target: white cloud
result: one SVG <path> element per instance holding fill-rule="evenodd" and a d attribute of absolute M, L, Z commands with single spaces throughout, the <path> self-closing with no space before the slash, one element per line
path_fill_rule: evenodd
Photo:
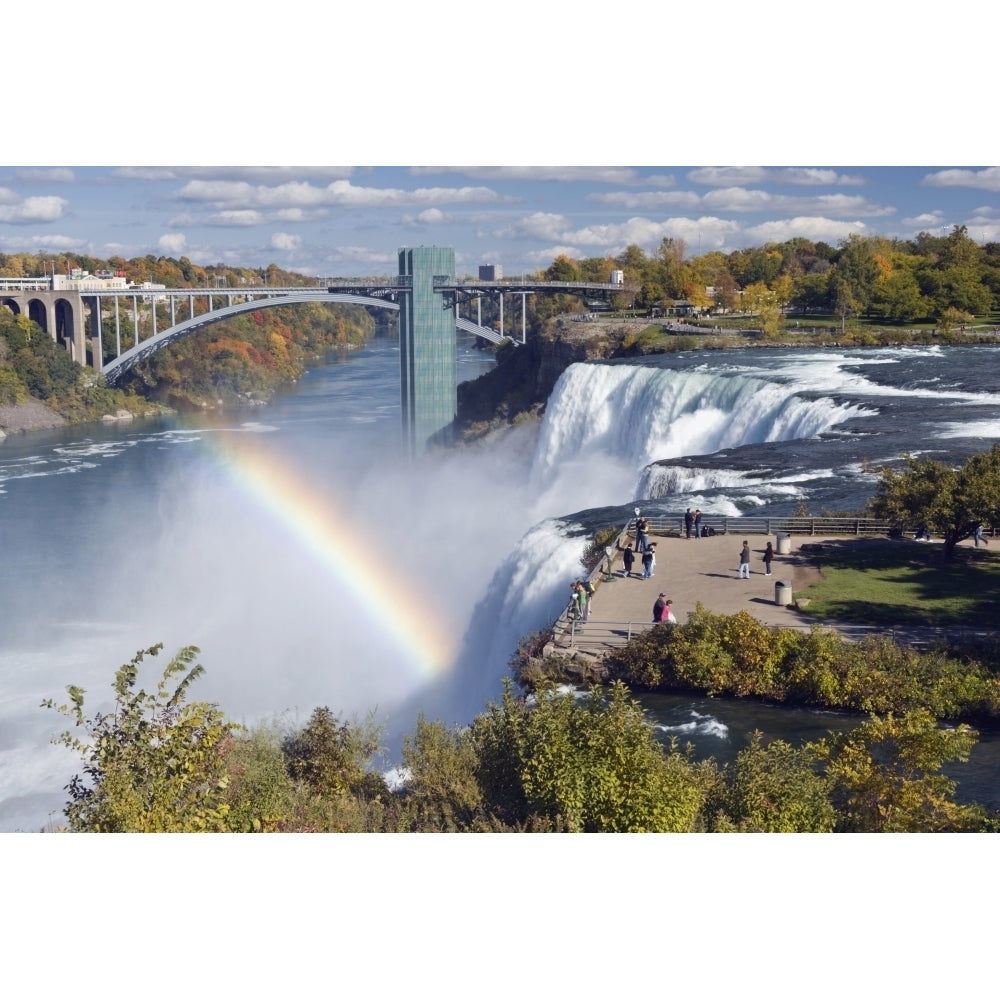
<path fill-rule="evenodd" d="M 694 192 L 686 191 L 654 192 L 639 192 L 618 191 L 603 193 L 594 193 L 586 196 L 587 200 L 628 211 L 644 210 L 648 211 L 660 208 L 678 208 L 696 210 L 701 203 L 701 196 Z"/>
<path fill-rule="evenodd" d="M 269 245 L 272 249 L 284 251 L 295 251 L 299 249 L 302 243 L 302 238 L 299 236 L 281 232 L 276 232 L 270 237 Z"/>
<path fill-rule="evenodd" d="M 596 248 L 600 254 L 619 252 L 632 243 L 648 249 L 655 248 L 664 237 L 683 238 L 692 248 L 699 247 L 711 249 L 721 247 L 739 231 L 737 222 L 706 216 L 695 219 L 680 217 L 657 221 L 642 217 L 634 217 L 622 223 L 597 224 L 575 229 L 571 228 L 565 216 L 555 214 L 535 213 L 520 220 L 512 226 L 496 231 L 493 236 L 514 239 L 527 237 L 556 242 L 569 247 L 584 248 L 584 255 L 593 255 Z"/>
<path fill-rule="evenodd" d="M 836 170 L 821 168 L 807 168 L 721 167 L 705 167 L 690 171 L 686 176 L 692 182 L 714 187 L 741 186 L 751 184 L 780 184 L 822 186 L 860 185 L 865 183 L 864 178 L 856 175 L 839 174 Z"/>
<path fill-rule="evenodd" d="M 158 248 L 165 253 L 176 256 L 184 252 L 186 245 L 186 237 L 181 233 L 163 234 L 157 242 Z"/>
<path fill-rule="evenodd" d="M 34 224 L 40 222 L 51 222 L 62 218 L 65 208 L 68 204 L 68 200 L 54 196 L 33 196 L 20 200 L 0 204 L 0 222 L 5 222 L 11 224 Z"/>
<path fill-rule="evenodd" d="M 247 227 L 261 224 L 266 221 L 263 215 L 258 211 L 248 209 L 244 210 L 230 210 L 222 211 L 206 217 L 201 220 L 203 225 L 225 227 Z"/>
<path fill-rule="evenodd" d="M 72 183 L 76 180 L 73 170 L 66 168 L 28 168 L 16 170 L 14 175 L 21 181 L 54 183 Z"/>
<path fill-rule="evenodd" d="M 354 172 L 355 168 L 342 166 L 296 166 L 282 167 L 250 166 L 202 166 L 198 167 L 126 166 L 113 169 L 110 174 L 115 178 L 154 181 L 176 181 L 193 178 L 198 179 L 221 179 L 231 181 L 248 180 L 258 183 L 279 183 L 284 180 L 308 177 L 323 180 L 347 178 Z"/>
<path fill-rule="evenodd" d="M 859 196 L 836 194 L 808 196 L 795 196 L 771 193 L 757 189 L 748 189 L 735 187 L 715 190 L 707 193 L 701 201 L 705 209 L 714 212 L 767 212 L 775 214 L 828 215 L 847 217 L 859 215 L 879 217 L 895 214 L 896 209 L 891 206 L 884 206 Z"/>
<path fill-rule="evenodd" d="M 294 207 L 336 206 L 362 208 L 390 207 L 450 203 L 488 203 L 506 200 L 491 189 L 482 187 L 402 189 L 354 186 L 349 180 L 337 180 L 322 188 L 306 182 L 293 182 L 272 187 L 252 185 L 242 180 L 191 180 L 176 192 L 175 197 L 181 201 L 199 203 L 216 209 L 235 208 L 246 210 L 253 208 L 275 209 Z"/>
<path fill-rule="evenodd" d="M 855 186 L 863 185 L 865 181 L 863 177 L 855 175 L 838 174 L 834 169 L 810 168 L 785 168 L 774 173 L 775 179 L 785 183 L 796 185 L 814 185 Z"/>
<path fill-rule="evenodd" d="M 436 208 L 425 210 L 415 215 L 407 213 L 400 218 L 400 223 L 403 227 L 411 229 L 419 229 L 427 226 L 442 225 L 452 221 L 453 216 Z"/>
<path fill-rule="evenodd" d="M 594 166 L 445 166 L 441 167 L 415 167 L 410 169 L 410 173 L 416 176 L 434 175 L 448 173 L 459 173 L 478 180 L 504 180 L 576 182 L 669 186 L 675 182 L 671 175 L 656 175 L 644 177 L 633 167 Z"/>
<path fill-rule="evenodd" d="M 701 195 L 691 191 L 637 192 L 620 191 L 587 195 L 587 199 L 613 208 L 649 211 L 670 207 L 696 211 L 701 210 L 711 214 L 734 212 L 767 212 L 771 214 L 813 214 L 851 217 L 859 215 L 872 216 L 887 216 L 895 213 L 895 207 L 882 205 L 859 196 L 839 194 L 807 195 L 793 195 L 773 193 L 759 189 L 736 186 L 715 189 Z"/>
<path fill-rule="evenodd" d="M 52 234 L 42 235 L 37 234 L 26 238 L 20 237 L 0 237 L 0 246 L 13 253 L 29 251 L 36 252 L 52 252 L 56 251 L 79 252 L 87 252 L 90 248 L 85 240 L 73 237 Z"/>
<path fill-rule="evenodd" d="M 823 241 L 831 244 L 854 233 L 865 234 L 868 228 L 863 222 L 857 220 L 849 222 L 829 219 L 822 217 L 797 217 L 793 218 L 767 221 L 743 230 L 741 235 L 754 244 L 760 244 L 768 242 L 782 242 L 795 237 L 803 237 L 812 241 Z"/>
<path fill-rule="evenodd" d="M 929 174 L 923 178 L 922 183 L 929 186 L 948 187 L 968 187 L 991 191 L 1000 191 L 1000 167 L 991 167 L 978 170 L 970 169 L 948 169 Z"/>
<path fill-rule="evenodd" d="M 711 186 L 727 187 L 737 185 L 760 183 L 764 182 L 768 176 L 768 172 L 765 168 L 755 167 L 704 167 L 690 171 L 687 175 L 687 179 L 695 183 Z"/>
<path fill-rule="evenodd" d="M 536 212 L 519 220 L 508 226 L 495 231 L 494 235 L 500 238 L 509 238 L 513 239 L 525 237 L 547 240 L 562 240 L 570 228 L 570 223 L 567 217 L 560 214 L 552 213 Z"/>
<path fill-rule="evenodd" d="M 921 229 L 927 230 L 940 227 L 946 224 L 946 220 L 944 214 L 938 210 L 922 213 L 916 216 L 900 220 L 901 225 L 907 227 L 911 227 L 916 230 Z"/>

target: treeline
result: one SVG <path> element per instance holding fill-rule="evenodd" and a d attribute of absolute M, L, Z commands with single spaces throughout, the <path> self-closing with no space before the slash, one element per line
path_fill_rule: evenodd
<path fill-rule="evenodd" d="M 344 721 L 325 707 L 316 709 L 303 727 L 266 722 L 249 730 L 227 720 L 217 706 L 187 699 L 189 685 L 203 672 L 194 647 L 183 648 L 167 666 L 153 693 L 139 686 L 139 665 L 163 647 L 155 646 L 139 653 L 115 675 L 113 712 L 86 717 L 83 690 L 71 686 L 66 706 L 45 701 L 75 723 L 57 740 L 80 753 L 84 769 L 67 784 L 66 821 L 71 832 L 885 832 L 996 831 L 1000 817 L 955 799 L 956 783 L 941 772 L 945 763 L 967 760 L 978 735 L 967 725 L 940 727 L 931 709 L 914 703 L 901 713 L 874 714 L 847 731 L 798 747 L 754 734 L 731 766 L 696 760 L 673 739 L 665 744 L 621 680 L 582 696 L 541 685 L 530 698 L 516 697 L 510 685 L 465 728 L 420 719 L 405 740 L 399 782 L 390 787 L 379 767 L 381 730 L 374 720 Z"/>
<path fill-rule="evenodd" d="M 168 288 L 185 287 L 220 288 L 234 290 L 247 285 L 302 286 L 315 285 L 318 279 L 281 269 L 274 262 L 262 268 L 248 268 L 219 264 L 204 266 L 193 264 L 185 255 L 178 259 L 150 254 L 129 259 L 118 256 L 102 259 L 75 253 L 28 253 L 0 254 L 0 277 L 20 278 L 57 274 L 68 275 L 75 267 L 94 274 L 98 271 L 109 270 L 123 274 L 127 280 L 136 284 L 147 282 L 162 284 Z"/>
<path fill-rule="evenodd" d="M 270 399 L 278 390 L 300 378 L 310 362 L 333 352 L 347 350 L 366 343 L 374 333 L 374 321 L 366 310 L 356 307 L 307 303 L 294 306 L 264 308 L 244 313 L 180 338 L 136 366 L 131 380 L 136 392 L 179 410 L 217 402 L 230 403 Z"/>
<path fill-rule="evenodd" d="M 830 313 L 840 317 L 867 316 L 888 324 L 924 322 L 953 326 L 993 312 L 1000 294 L 1000 243 L 977 244 L 969 237 L 966 226 L 955 226 L 947 237 L 921 232 L 912 241 L 854 234 L 833 246 L 799 237 L 725 253 L 716 250 L 689 258 L 684 240 L 665 238 L 651 256 L 634 244 L 617 256 L 575 260 L 561 254 L 543 274 L 550 280 L 608 282 L 612 268 L 624 271 L 625 288 L 617 304 L 641 309 L 668 308 L 683 300 L 702 310 L 753 312 L 771 318 L 787 307 L 800 312 Z M 543 297 L 538 308 L 547 308 Z"/>

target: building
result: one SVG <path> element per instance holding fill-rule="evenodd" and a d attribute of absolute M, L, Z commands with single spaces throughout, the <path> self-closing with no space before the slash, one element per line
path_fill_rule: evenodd
<path fill-rule="evenodd" d="M 399 277 L 409 279 L 411 293 L 401 295 L 399 315 L 402 419 L 405 450 L 412 455 L 419 453 L 433 436 L 451 427 L 457 413 L 455 313 L 443 294 L 434 288 L 434 278 L 454 283 L 455 257 L 453 248 L 420 247 L 399 249 Z"/>
<path fill-rule="evenodd" d="M 125 290 L 132 287 L 123 272 L 102 271 L 92 275 L 87 271 L 75 268 L 67 275 L 53 274 L 51 278 L 52 290 L 93 291 Z M 166 287 L 159 284 L 158 288 Z"/>
<path fill-rule="evenodd" d="M 480 281 L 498 281 L 503 279 L 503 272 L 502 265 L 496 264 L 490 264 L 488 265 L 480 265 L 478 271 L 478 276 Z"/>

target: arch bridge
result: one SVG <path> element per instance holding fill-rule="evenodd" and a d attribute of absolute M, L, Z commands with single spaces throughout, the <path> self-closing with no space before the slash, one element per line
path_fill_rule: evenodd
<path fill-rule="evenodd" d="M 404 435 L 411 453 L 421 450 L 429 438 L 448 428 L 457 413 L 454 337 L 458 329 L 497 344 L 517 340 L 503 333 L 505 295 L 521 295 L 521 342 L 526 340 L 526 297 L 531 294 L 560 292 L 595 297 L 624 290 L 618 284 L 547 282 L 528 280 L 479 281 L 455 278 L 453 249 L 420 247 L 399 250 L 399 274 L 394 278 L 363 279 L 329 279 L 324 285 L 283 287 L 263 286 L 198 288 L 108 287 L 104 282 L 83 280 L 66 289 L 53 288 L 56 278 L 0 279 L 0 302 L 17 314 L 25 314 L 66 347 L 74 361 L 84 366 L 90 361 L 113 387 L 136 365 L 183 335 L 248 311 L 300 303 L 341 303 L 397 312 L 400 316 L 402 418 Z M 484 295 L 499 301 L 500 332 L 482 323 L 481 302 Z M 121 350 L 123 314 L 130 315 L 136 343 L 125 351 Z M 476 302 L 476 319 L 460 316 L 461 307 Z M 157 330 L 157 312 L 169 311 L 168 326 Z M 111 360 L 104 362 L 106 342 L 114 344 Z M 150 329 L 145 339 L 140 339 L 143 320 Z"/>

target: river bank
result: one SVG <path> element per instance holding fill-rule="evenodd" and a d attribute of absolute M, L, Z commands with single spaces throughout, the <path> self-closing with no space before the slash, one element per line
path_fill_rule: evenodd
<path fill-rule="evenodd" d="M 24 403 L 9 405 L 0 405 L 0 442 L 8 435 L 55 428 L 69 423 L 66 419 L 38 400 L 30 400 Z"/>

